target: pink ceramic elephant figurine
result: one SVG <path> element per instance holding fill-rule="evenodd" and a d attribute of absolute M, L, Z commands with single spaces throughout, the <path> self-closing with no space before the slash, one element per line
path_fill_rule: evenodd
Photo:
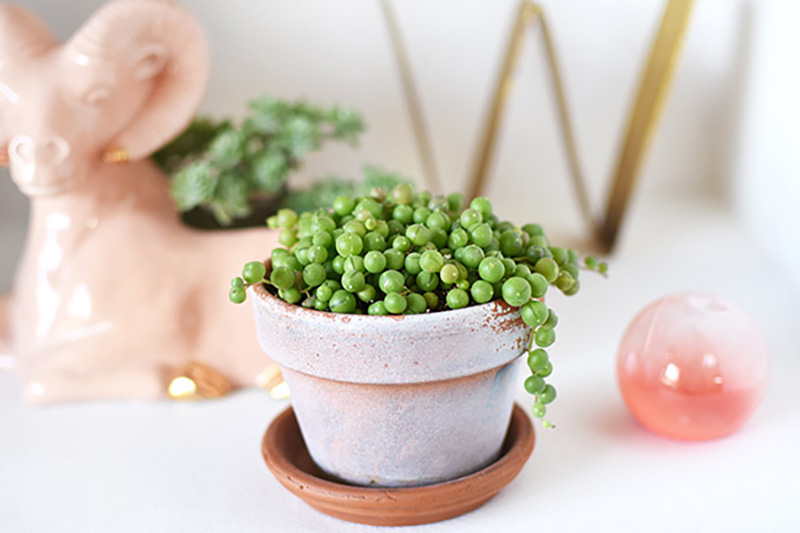
<path fill-rule="evenodd" d="M 24 376 L 24 396 L 33 403 L 94 399 L 152 399 L 166 396 L 169 373 L 182 365 L 197 361 L 221 372 L 235 387 L 250 384 L 269 363 L 257 343 L 250 309 L 227 302 L 229 281 L 249 258 L 266 256 L 277 243 L 277 234 L 265 229 L 203 233 L 183 227 L 168 193 L 168 180 L 146 158 L 179 133 L 188 123 L 200 103 L 209 72 L 206 42 L 197 21 L 184 9 L 168 0 L 119 0 L 105 6 L 65 44 L 57 43 L 43 23 L 29 12 L 15 5 L 0 5 L 0 153 L 7 156 L 14 182 L 31 199 L 31 215 L 26 247 L 17 274 L 9 312 L 6 324 L 0 324 L 0 346 L 8 346 Z"/>

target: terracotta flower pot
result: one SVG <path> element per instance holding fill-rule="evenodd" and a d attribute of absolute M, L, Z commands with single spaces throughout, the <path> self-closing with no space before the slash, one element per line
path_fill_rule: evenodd
<path fill-rule="evenodd" d="M 264 352 L 280 364 L 292 395 L 292 402 L 303 437 L 315 463 L 328 474 L 352 484 L 392 487 L 422 485 L 453 479 L 479 470 L 498 459 L 511 416 L 518 359 L 526 348 L 530 332 L 515 310 L 500 301 L 453 311 L 407 316 L 379 316 L 345 315 L 306 309 L 280 300 L 261 285 L 253 289 L 257 333 Z"/>

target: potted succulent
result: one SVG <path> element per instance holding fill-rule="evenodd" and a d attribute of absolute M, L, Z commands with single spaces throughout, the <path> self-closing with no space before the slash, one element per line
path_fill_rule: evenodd
<path fill-rule="evenodd" d="M 267 95 L 250 102 L 248 115 L 239 123 L 202 116 L 195 118 L 188 128 L 172 142 L 154 154 L 153 160 L 170 178 L 170 192 L 186 223 L 199 228 L 251 227 L 263 224 L 267 216 L 275 213 L 287 194 L 287 180 L 290 173 L 298 168 L 304 156 L 321 148 L 327 141 L 342 141 L 354 146 L 364 128 L 363 121 L 356 111 L 339 107 L 322 108 L 305 101 L 290 102 Z"/>
<path fill-rule="evenodd" d="M 367 195 L 372 189 L 381 188 L 389 191 L 396 185 L 403 183 L 411 183 L 408 179 L 398 173 L 385 170 L 372 165 L 366 165 L 363 169 L 363 176 L 361 180 L 354 179 L 337 175 L 330 175 L 322 178 L 305 188 L 291 188 L 281 203 L 281 207 L 289 208 L 297 213 L 316 210 L 329 207 L 337 196 L 343 195 L 357 197 Z"/>
<path fill-rule="evenodd" d="M 232 280 L 229 297 L 236 304 L 245 301 L 248 289 L 253 300 L 259 341 L 267 354 L 281 366 L 292 393 L 292 402 L 304 440 L 315 463 L 333 477 L 358 485 L 393 487 L 431 484 L 472 473 L 497 460 L 513 408 L 513 384 L 523 353 L 530 373 L 523 386 L 535 397 L 532 414 L 541 420 L 557 392 L 547 381 L 553 368 L 546 349 L 555 342 L 556 313 L 543 302 L 548 288 L 554 287 L 569 296 L 578 293 L 581 268 L 605 274 L 606 265 L 589 256 L 582 262 L 574 251 L 550 245 L 539 224 L 519 226 L 499 220 L 487 198 L 475 198 L 465 210 L 462 195 L 434 196 L 400 183 L 388 193 L 379 188 L 364 197 L 337 196 L 329 208 L 298 215 L 290 209 L 281 209 L 269 224 L 281 228 L 280 247 L 273 250 L 269 261 L 246 263 L 241 276 Z"/>

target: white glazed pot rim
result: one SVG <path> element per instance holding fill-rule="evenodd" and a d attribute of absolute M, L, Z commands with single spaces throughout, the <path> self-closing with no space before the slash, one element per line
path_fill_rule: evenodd
<path fill-rule="evenodd" d="M 310 309 L 285 302 L 259 284 L 251 288 L 258 337 L 264 353 L 282 366 L 320 378 L 356 383 L 391 384 L 430 382 L 454 379 L 487 371 L 509 363 L 525 352 L 530 336 L 530 328 L 522 322 L 519 311 L 501 301 L 454 310 L 416 315 L 380 316 L 341 314 Z"/>
<path fill-rule="evenodd" d="M 399 324 L 406 323 L 411 327 L 417 327 L 442 315 L 454 316 L 463 319 L 476 314 L 482 315 L 493 312 L 500 314 L 513 314 L 516 310 L 501 299 L 478 305 L 473 305 L 457 310 L 450 309 L 443 311 L 410 315 L 365 315 L 337 313 L 306 308 L 296 304 L 291 304 L 273 295 L 264 285 L 261 284 L 251 287 L 251 294 L 255 296 L 271 309 L 277 312 L 294 315 L 299 322 L 326 320 L 338 321 L 358 327 L 360 323 L 373 323 L 380 320 L 385 324 L 394 324 L 399 328 Z M 433 335 L 438 334 L 434 329 L 426 332 L 415 332 L 413 336 L 423 336 L 427 333 Z"/>

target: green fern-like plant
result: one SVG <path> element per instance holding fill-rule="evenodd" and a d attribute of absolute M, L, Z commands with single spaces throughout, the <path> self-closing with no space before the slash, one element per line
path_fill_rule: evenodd
<path fill-rule="evenodd" d="M 323 108 L 304 101 L 290 102 L 267 95 L 250 102 L 248 115 L 238 124 L 228 120 L 217 120 L 207 117 L 197 117 L 180 136 L 153 156 L 154 161 L 171 178 L 170 191 L 179 211 L 184 212 L 199 207 L 210 210 L 221 225 L 230 225 L 234 219 L 247 217 L 252 211 L 252 198 L 274 195 L 284 189 L 289 175 L 309 152 L 320 150 L 327 141 L 337 141 L 355 145 L 364 126 L 361 116 L 353 110 L 337 107 Z"/>

